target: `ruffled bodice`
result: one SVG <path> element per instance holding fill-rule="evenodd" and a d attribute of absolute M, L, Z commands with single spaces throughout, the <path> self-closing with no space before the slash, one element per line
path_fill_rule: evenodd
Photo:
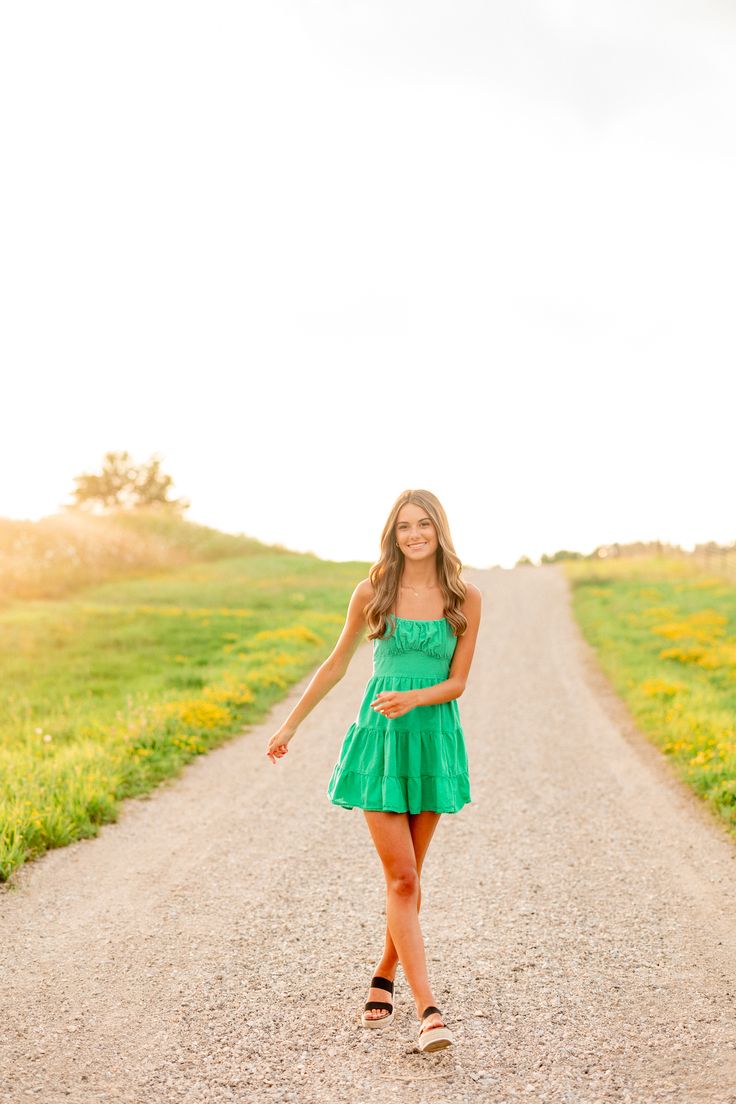
<path fill-rule="evenodd" d="M 374 638 L 373 671 L 376 676 L 386 676 L 395 675 L 408 677 L 446 679 L 457 642 L 456 638 L 447 619 L 419 620 L 396 618 L 395 631 L 391 633 L 391 622 L 384 638 Z"/>

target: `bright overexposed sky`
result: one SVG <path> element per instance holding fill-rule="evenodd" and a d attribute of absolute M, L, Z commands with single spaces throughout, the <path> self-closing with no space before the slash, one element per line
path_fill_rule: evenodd
<path fill-rule="evenodd" d="M 609 540 L 735 540 L 733 436 L 736 353 L 736 8 L 723 0 L 549 0 L 333 0 L 53 2 L 5 5 L 0 16 L 0 262 L 2 397 L 0 516 L 35 518 L 58 511 L 78 472 L 96 469 L 108 449 L 128 449 L 139 461 L 159 452 L 194 520 L 337 559 L 376 559 L 380 531 L 395 495 L 409 486 L 432 489 L 445 505 L 460 560 L 480 567 L 570 547 L 585 552 Z"/>

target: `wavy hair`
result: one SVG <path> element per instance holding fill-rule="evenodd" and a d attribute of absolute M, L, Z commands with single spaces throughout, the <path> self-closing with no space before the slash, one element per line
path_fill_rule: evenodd
<path fill-rule="evenodd" d="M 369 632 L 368 639 L 385 636 L 388 628 L 395 632 L 395 615 L 389 614 L 397 599 L 405 559 L 396 542 L 396 525 L 400 509 L 409 502 L 420 506 L 432 520 L 438 537 L 436 560 L 438 582 L 444 596 L 444 615 L 451 625 L 456 636 L 462 635 L 467 628 L 467 619 L 459 608 L 465 597 L 467 589 L 461 577 L 462 564 L 454 548 L 446 513 L 436 496 L 428 490 L 412 489 L 401 492 L 392 506 L 382 531 L 380 545 L 380 558 L 370 567 L 369 578 L 374 590 L 374 596 L 364 609 Z"/>

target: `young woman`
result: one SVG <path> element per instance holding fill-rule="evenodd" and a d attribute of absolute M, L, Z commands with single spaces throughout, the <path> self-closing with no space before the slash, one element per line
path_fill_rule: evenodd
<path fill-rule="evenodd" d="M 331 655 L 319 669 L 286 721 L 269 741 L 266 753 L 273 763 L 283 756 L 301 721 L 343 676 L 366 631 L 374 643 L 374 671 L 356 718 L 345 737 L 326 792 L 336 806 L 361 808 L 383 867 L 387 893 L 385 946 L 372 978 L 362 1020 L 365 1028 L 383 1027 L 394 1019 L 393 1003 L 384 1000 L 387 992 L 393 996 L 394 977 L 399 960 L 413 994 L 420 1023 L 419 1050 L 431 1051 L 451 1045 L 453 1039 L 435 1002 L 427 971 L 423 938 L 418 917 L 421 900 L 420 876 L 427 849 L 442 813 L 456 813 L 471 800 L 466 749 L 456 699 L 464 692 L 473 657 L 481 616 L 481 591 L 461 578 L 461 564 L 453 545 L 445 512 L 437 498 L 427 490 L 406 490 L 395 501 L 382 532 L 380 558 L 352 594 L 343 631 Z"/>

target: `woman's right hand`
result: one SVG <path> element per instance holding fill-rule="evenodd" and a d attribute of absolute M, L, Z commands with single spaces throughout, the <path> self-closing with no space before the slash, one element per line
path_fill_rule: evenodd
<path fill-rule="evenodd" d="M 274 763 L 288 751 L 288 744 L 295 733 L 296 729 L 290 729 L 283 725 L 270 739 L 266 750 L 266 754 L 271 760 Z"/>

